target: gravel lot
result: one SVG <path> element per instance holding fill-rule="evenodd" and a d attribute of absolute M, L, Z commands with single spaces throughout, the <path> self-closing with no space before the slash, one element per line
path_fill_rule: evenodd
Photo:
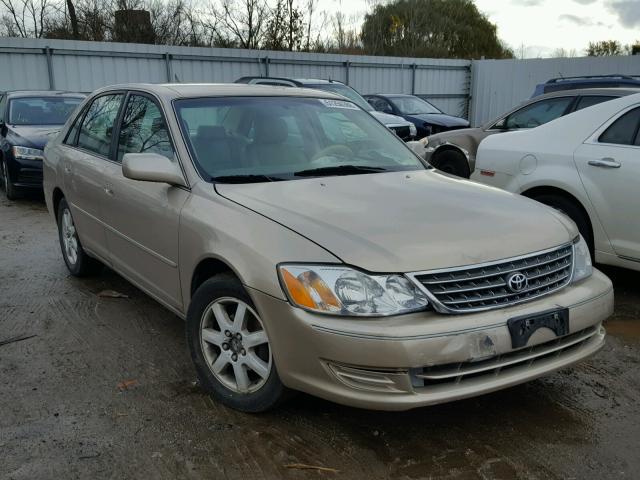
<path fill-rule="evenodd" d="M 593 359 L 574 368 L 525 385 L 475 399 L 402 413 L 368 412 L 340 406 L 303 395 L 297 396 L 280 410 L 260 416 L 237 413 L 211 401 L 198 387 L 185 344 L 183 322 L 116 274 L 106 270 L 96 278 L 80 280 L 68 276 L 58 246 L 56 228 L 41 199 L 35 198 L 0 203 L 0 479 L 138 478 L 171 479 L 354 478 L 358 479 L 481 478 L 638 478 L 640 465 L 640 285 L 638 273 L 607 269 L 616 287 L 616 315 L 606 324 L 610 335 L 605 349 Z M 127 298 L 100 297 L 105 290 L 123 293 Z M 302 469 L 302 465 L 325 467 L 330 470 Z"/>

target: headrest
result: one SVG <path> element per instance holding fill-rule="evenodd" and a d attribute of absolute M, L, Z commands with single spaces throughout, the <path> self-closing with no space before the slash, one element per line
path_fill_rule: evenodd
<path fill-rule="evenodd" d="M 256 119 L 255 130 L 255 142 L 263 144 L 277 144 L 282 143 L 288 138 L 288 130 L 286 122 L 282 118 L 276 117 L 263 116 Z"/>
<path fill-rule="evenodd" d="M 224 127 L 220 126 L 204 125 L 198 126 L 197 136 L 201 138 L 212 139 L 222 139 L 226 137 L 226 133 Z"/>

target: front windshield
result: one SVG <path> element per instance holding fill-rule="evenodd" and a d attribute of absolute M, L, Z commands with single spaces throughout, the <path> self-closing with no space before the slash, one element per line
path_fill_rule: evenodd
<path fill-rule="evenodd" d="M 395 105 L 398 110 L 404 114 L 410 115 L 415 114 L 423 114 L 442 113 L 441 111 L 431 104 L 421 98 L 412 96 L 405 96 L 401 97 L 390 97 L 391 100 Z"/>
<path fill-rule="evenodd" d="M 63 125 L 69 116 L 83 99 L 78 97 L 24 97 L 10 100 L 9 111 L 9 123 L 13 125 Z"/>
<path fill-rule="evenodd" d="M 206 179 L 226 183 L 250 183 L 264 181 L 289 180 L 313 176 L 340 175 L 389 171 L 417 170 L 426 168 L 402 141 L 372 117 L 349 101 L 298 97 L 226 97 L 218 98 L 179 99 L 175 101 L 177 117 L 188 146 L 200 172 Z"/>
<path fill-rule="evenodd" d="M 319 90 L 328 91 L 345 97 L 366 111 L 371 111 L 375 109 L 356 91 L 352 88 L 346 85 L 337 83 L 328 83 L 326 84 L 306 85 L 307 87 Z"/>

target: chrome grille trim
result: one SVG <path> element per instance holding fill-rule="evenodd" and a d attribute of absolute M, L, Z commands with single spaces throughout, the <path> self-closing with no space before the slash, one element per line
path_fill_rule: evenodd
<path fill-rule="evenodd" d="M 408 273 L 407 275 L 428 297 L 435 310 L 441 313 L 466 313 L 496 309 L 528 301 L 557 291 L 570 283 L 573 275 L 574 246 L 572 242 L 557 247 L 521 256 L 480 264 L 452 268 Z M 507 275 L 518 271 L 526 276 L 528 284 L 524 290 L 516 292 L 510 290 L 507 285 Z"/>
<path fill-rule="evenodd" d="M 598 331 L 598 327 L 590 327 L 581 331 L 547 342 L 538 345 L 527 347 L 488 359 L 475 362 L 468 362 L 427 367 L 411 370 L 413 386 L 426 387 L 445 384 L 459 384 L 465 380 L 481 377 L 497 377 L 502 370 L 520 367 L 529 367 L 538 361 L 561 356 L 570 349 L 578 348 L 590 340 Z"/>

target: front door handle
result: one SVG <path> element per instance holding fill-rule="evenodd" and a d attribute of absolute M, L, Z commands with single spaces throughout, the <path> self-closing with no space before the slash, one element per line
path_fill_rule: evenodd
<path fill-rule="evenodd" d="M 111 196 L 115 195 L 111 185 L 110 184 L 106 184 L 104 188 L 105 193 Z"/>
<path fill-rule="evenodd" d="M 587 163 L 592 166 L 604 168 L 620 168 L 621 164 L 614 159 L 610 157 L 606 157 L 599 160 L 591 160 Z"/>

